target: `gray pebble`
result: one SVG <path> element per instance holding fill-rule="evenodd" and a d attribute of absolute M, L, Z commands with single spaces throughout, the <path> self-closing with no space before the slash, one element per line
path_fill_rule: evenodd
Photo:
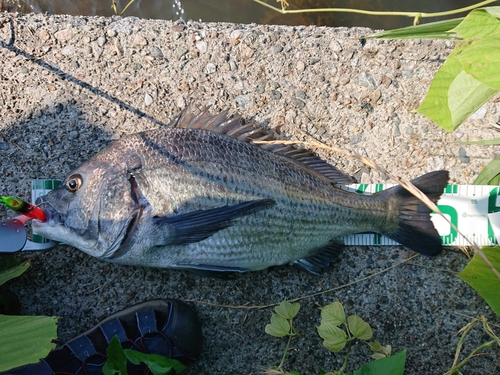
<path fill-rule="evenodd" d="M 275 45 L 273 48 L 273 52 L 275 53 L 279 53 L 279 52 L 283 51 L 283 46 L 279 45 Z"/>
<path fill-rule="evenodd" d="M 414 133 L 414 131 L 413 127 L 410 126 L 405 129 L 405 133 L 406 135 L 410 135 Z"/>
<path fill-rule="evenodd" d="M 278 82 L 274 82 L 272 81 L 268 83 L 268 85 L 271 89 L 275 90 L 279 88 L 280 88 L 280 84 Z"/>
<path fill-rule="evenodd" d="M 69 137 L 70 139 L 74 139 L 78 138 L 79 134 L 78 131 L 74 130 L 69 133 Z"/>
<path fill-rule="evenodd" d="M 98 37 L 97 40 L 97 44 L 101 47 L 103 47 L 106 42 L 106 39 L 103 37 Z"/>
<path fill-rule="evenodd" d="M 237 105 L 243 108 L 252 101 L 250 95 L 246 94 L 247 95 L 240 95 L 235 98 Z"/>
<path fill-rule="evenodd" d="M 26 67 L 22 67 L 21 69 L 21 73 L 28 73 L 28 69 Z"/>
<path fill-rule="evenodd" d="M 271 99 L 277 100 L 281 99 L 282 95 L 279 91 L 273 90 L 269 93 Z"/>
<path fill-rule="evenodd" d="M 484 106 L 480 108 L 474 113 L 470 116 L 470 119 L 473 120 L 483 119 L 487 113 L 486 106 Z"/>
<path fill-rule="evenodd" d="M 349 143 L 352 145 L 354 145 L 362 141 L 363 139 L 361 135 L 355 135 L 351 137 L 350 136 Z"/>
<path fill-rule="evenodd" d="M 459 158 L 462 163 L 466 164 L 470 162 L 470 158 L 466 155 L 466 150 L 462 147 L 461 147 L 458 152 L 458 154 Z"/>
<path fill-rule="evenodd" d="M 115 37 L 117 35 L 117 31 L 113 29 L 109 29 L 108 31 L 107 29 L 107 35 L 110 37 Z"/>
<path fill-rule="evenodd" d="M 163 53 L 160 48 L 156 47 L 157 46 L 152 46 L 150 50 L 150 55 L 153 57 L 158 58 L 162 58 L 164 57 Z"/>
<path fill-rule="evenodd" d="M 401 122 L 401 121 L 397 115 L 396 115 L 393 120 L 393 127 L 392 132 L 394 137 L 397 137 L 401 135 L 401 134 L 400 130 L 399 125 Z"/>
<path fill-rule="evenodd" d="M 292 100 L 292 104 L 299 108 L 300 109 L 304 108 L 305 106 L 305 102 L 297 98 L 293 98 Z"/>
<path fill-rule="evenodd" d="M 296 96 L 301 99 L 306 99 L 307 97 L 306 93 L 304 91 L 300 90 L 299 89 L 296 93 Z"/>
<path fill-rule="evenodd" d="M 372 76 L 371 75 L 364 72 L 359 75 L 356 81 L 356 83 L 360 86 L 368 87 L 374 89 L 376 88 L 376 85 L 374 80 Z"/>
<path fill-rule="evenodd" d="M 76 69 L 80 67 L 79 63 L 77 61 L 73 61 L 71 65 L 72 68 Z"/>
<path fill-rule="evenodd" d="M 184 47 L 179 46 L 179 47 L 176 48 L 174 53 L 177 58 L 179 59 L 189 51 Z"/>
<path fill-rule="evenodd" d="M 10 145 L 8 143 L 4 142 L 0 142 L 0 151 L 6 151 L 10 149 Z"/>
<path fill-rule="evenodd" d="M 213 63 L 208 63 L 205 68 L 207 73 L 210 74 L 215 73 L 217 70 L 217 66 Z"/>
<path fill-rule="evenodd" d="M 145 95 L 144 102 L 145 100 L 145 105 L 148 106 L 152 104 L 153 103 L 153 99 L 147 92 Z"/>
<path fill-rule="evenodd" d="M 264 81 L 258 83 L 255 91 L 259 94 L 263 94 L 265 92 L 266 82 Z"/>
<path fill-rule="evenodd" d="M 413 71 L 411 70 L 404 70 L 402 73 L 403 78 L 406 78 L 407 79 L 412 77 L 413 73 Z"/>
<path fill-rule="evenodd" d="M 61 41 L 68 41 L 74 36 L 74 32 L 73 29 L 69 28 L 61 30 L 60 30 L 55 33 L 54 36 L 57 39 Z"/>
<path fill-rule="evenodd" d="M 333 39 L 330 43 L 329 47 L 332 51 L 337 52 L 341 52 L 342 50 L 342 48 L 340 44 L 337 40 Z"/>
<path fill-rule="evenodd" d="M 63 55 L 66 56 L 70 56 L 74 54 L 74 48 L 72 46 L 68 46 L 64 48 L 59 52 Z"/>
<path fill-rule="evenodd" d="M 207 52 L 208 48 L 208 46 L 206 42 L 204 41 L 199 41 L 197 42 L 196 43 L 196 48 L 203 54 Z"/>

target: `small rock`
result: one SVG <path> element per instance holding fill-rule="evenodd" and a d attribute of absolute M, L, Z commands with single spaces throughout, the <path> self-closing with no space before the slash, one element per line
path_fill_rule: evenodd
<path fill-rule="evenodd" d="M 0 151 L 6 151 L 10 149 L 10 145 L 8 143 L 4 142 L 0 142 Z"/>
<path fill-rule="evenodd" d="M 296 65 L 296 68 L 298 72 L 303 72 L 305 69 L 305 63 L 302 61 L 298 61 Z"/>
<path fill-rule="evenodd" d="M 215 73 L 217 70 L 217 66 L 213 63 L 208 63 L 205 68 L 206 72 L 209 74 Z"/>
<path fill-rule="evenodd" d="M 299 108 L 300 109 L 304 108 L 305 106 L 305 102 L 302 101 L 302 100 L 295 98 L 292 99 L 292 104 Z"/>
<path fill-rule="evenodd" d="M 189 51 L 184 47 L 179 46 L 179 47 L 176 48 L 174 53 L 177 58 L 180 59 L 181 59 L 183 55 L 184 55 Z"/>
<path fill-rule="evenodd" d="M 376 88 L 376 85 L 374 80 L 372 76 L 371 75 L 364 72 L 360 75 L 359 75 L 356 81 L 356 83 L 360 86 L 368 87 L 374 89 Z"/>
<path fill-rule="evenodd" d="M 339 79 L 339 85 L 344 86 L 350 82 L 350 79 L 348 77 L 344 76 Z"/>
<path fill-rule="evenodd" d="M 24 67 L 21 68 L 21 73 L 25 74 L 28 73 L 29 69 L 28 71 L 28 68 Z"/>
<path fill-rule="evenodd" d="M 152 46 L 150 52 L 150 56 L 157 58 L 162 58 L 164 57 L 163 53 L 160 48 L 156 47 L 157 46 Z"/>
<path fill-rule="evenodd" d="M 279 91 L 273 90 L 269 93 L 271 99 L 277 100 L 281 99 L 282 95 Z"/>
<path fill-rule="evenodd" d="M 199 41 L 197 42 L 196 43 L 196 48 L 201 52 L 199 53 L 205 54 L 207 52 L 208 48 L 208 46 L 206 42 L 204 41 Z"/>
<path fill-rule="evenodd" d="M 283 46 L 279 45 L 275 45 L 273 48 L 273 52 L 275 53 L 279 53 L 279 52 L 283 51 Z"/>
<path fill-rule="evenodd" d="M 137 34 L 134 38 L 132 44 L 136 46 L 146 46 L 148 43 L 146 39 L 141 35 Z"/>
<path fill-rule="evenodd" d="M 74 48 L 72 46 L 68 46 L 64 48 L 59 52 L 63 55 L 66 56 L 70 56 L 74 54 Z"/>
<path fill-rule="evenodd" d="M 117 36 L 117 31 L 113 29 L 111 29 L 107 30 L 107 33 L 106 33 L 108 37 L 113 37 Z"/>
<path fill-rule="evenodd" d="M 144 102 L 145 100 L 145 105 L 148 106 L 152 104 L 153 103 L 153 99 L 147 92 L 145 95 Z"/>
<path fill-rule="evenodd" d="M 106 39 L 103 37 L 98 37 L 97 40 L 97 44 L 101 47 L 103 47 L 106 42 Z"/>
<path fill-rule="evenodd" d="M 394 137 L 397 137 L 401 135 L 401 134 L 400 130 L 399 125 L 401 122 L 401 121 L 398 116 L 395 116 L 394 119 L 392 132 Z"/>
<path fill-rule="evenodd" d="M 243 108 L 252 101 L 250 95 L 246 94 L 247 95 L 240 95 L 235 98 L 237 105 Z"/>
<path fill-rule="evenodd" d="M 73 61 L 71 65 L 72 68 L 76 69 L 80 67 L 79 63 L 77 61 Z"/>
<path fill-rule="evenodd" d="M 259 94 L 263 94 L 265 92 L 266 82 L 264 81 L 258 83 L 255 91 Z"/>
<path fill-rule="evenodd" d="M 462 163 L 466 164 L 470 162 L 470 158 L 466 155 L 466 150 L 462 147 L 461 147 L 458 152 L 458 154 L 459 158 Z"/>
<path fill-rule="evenodd" d="M 349 143 L 352 145 L 354 145 L 362 141 L 363 140 L 361 135 L 356 135 L 352 136 L 349 140 Z"/>
<path fill-rule="evenodd" d="M 402 77 L 406 79 L 411 78 L 413 74 L 413 71 L 411 70 L 404 70 L 402 73 Z"/>
<path fill-rule="evenodd" d="M 88 36 L 83 36 L 82 38 L 82 42 L 86 44 L 90 43 L 91 42 L 91 38 Z"/>
<path fill-rule="evenodd" d="M 296 96 L 301 99 L 306 99 L 307 97 L 306 93 L 304 91 L 300 90 L 299 89 L 296 93 Z"/>
<path fill-rule="evenodd" d="M 184 109 L 186 106 L 186 102 L 184 98 L 184 97 L 180 96 L 182 97 L 180 97 L 176 100 L 176 104 L 178 108 Z"/>
<path fill-rule="evenodd" d="M 243 31 L 241 30 L 235 30 L 231 32 L 230 37 L 232 39 L 237 39 L 242 38 L 243 34 Z"/>
<path fill-rule="evenodd" d="M 69 138 L 71 139 L 75 139 L 78 138 L 79 134 L 78 131 L 73 130 L 73 132 L 72 130 L 69 134 Z"/>
<path fill-rule="evenodd" d="M 73 29 L 69 28 L 61 30 L 60 30 L 55 33 L 54 36 L 57 39 L 61 41 L 69 41 L 74 36 L 74 32 Z"/>
<path fill-rule="evenodd" d="M 486 107 L 484 106 L 480 108 L 477 111 L 471 115 L 470 118 L 472 120 L 476 120 L 483 119 L 485 116 L 487 112 Z"/>
<path fill-rule="evenodd" d="M 405 134 L 408 135 L 410 135 L 414 133 L 414 131 L 413 127 L 409 126 L 405 129 Z"/>
<path fill-rule="evenodd" d="M 333 39 L 330 43 L 329 48 L 334 52 L 341 52 L 342 50 L 342 48 L 340 44 L 337 40 Z"/>
<path fill-rule="evenodd" d="M 249 47 L 244 43 L 242 43 L 240 47 L 241 55 L 242 59 L 249 59 L 253 56 L 254 52 L 254 50 Z"/>
<path fill-rule="evenodd" d="M 38 35 L 40 39 L 46 41 L 50 39 L 50 34 L 45 30 L 41 30 Z"/>
<path fill-rule="evenodd" d="M 241 81 L 237 82 L 234 86 L 234 89 L 237 90 L 242 90 L 244 89 L 244 85 L 243 81 Z"/>

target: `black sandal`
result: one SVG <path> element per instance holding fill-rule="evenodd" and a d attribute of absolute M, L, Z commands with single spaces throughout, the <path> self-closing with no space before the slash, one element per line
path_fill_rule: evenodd
<path fill-rule="evenodd" d="M 201 353 L 202 339 L 201 325 L 195 312 L 191 307 L 181 301 L 169 299 L 145 302 L 128 308 L 112 315 L 90 330 L 51 352 L 46 358 L 33 365 L 28 365 L 7 371 L 5 375 L 102 375 L 102 368 L 107 359 L 106 350 L 112 338 L 117 335 L 124 349 L 131 349 L 147 353 L 153 353 L 176 359 L 185 365 L 189 365 L 198 359 Z M 128 374 L 146 374 L 148 370 L 145 364 L 135 365 L 128 361 L 127 366 Z"/>

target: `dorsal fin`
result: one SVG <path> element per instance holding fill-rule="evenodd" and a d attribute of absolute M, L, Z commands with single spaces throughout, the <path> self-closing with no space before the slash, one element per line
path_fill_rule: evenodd
<path fill-rule="evenodd" d="M 195 114 L 190 104 L 169 125 L 179 128 L 198 129 L 209 130 L 215 132 L 228 135 L 238 140 L 254 144 L 254 145 L 271 152 L 286 156 L 319 173 L 336 184 L 349 184 L 355 181 L 348 175 L 316 156 L 310 151 L 306 149 L 299 149 L 288 145 L 276 144 L 256 144 L 255 141 L 269 141 L 276 140 L 271 134 L 267 134 L 261 129 L 248 124 L 244 125 L 241 116 L 237 115 L 229 118 L 226 111 L 216 115 L 211 114 L 206 107 L 200 113 Z"/>

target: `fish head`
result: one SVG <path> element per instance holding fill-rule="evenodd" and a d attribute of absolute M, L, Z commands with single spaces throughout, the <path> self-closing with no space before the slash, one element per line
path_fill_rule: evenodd
<path fill-rule="evenodd" d="M 123 243 L 130 229 L 135 227 L 140 217 L 140 206 L 137 201 L 137 186 L 134 179 L 122 162 L 112 163 L 101 158 L 95 158 L 88 161 L 69 173 L 59 187 L 40 198 L 39 206 L 44 212 L 47 218 L 45 222 L 33 220 L 32 225 L 36 233 L 49 239 L 67 244 L 97 258 L 110 258 Z"/>

